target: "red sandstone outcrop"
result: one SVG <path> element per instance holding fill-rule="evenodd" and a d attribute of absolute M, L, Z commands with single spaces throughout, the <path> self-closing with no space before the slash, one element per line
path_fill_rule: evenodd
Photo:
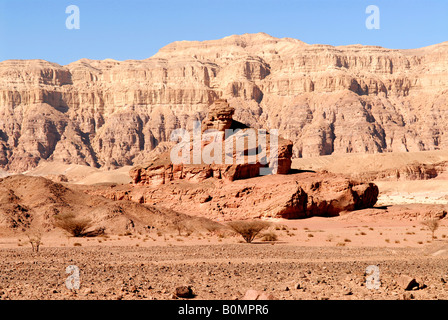
<path fill-rule="evenodd" d="M 325 173 L 302 172 L 293 174 L 264 176 L 225 183 L 222 179 L 210 178 L 199 182 L 190 180 L 174 180 L 169 183 L 157 186 L 140 184 L 134 185 L 99 186 L 87 188 L 86 192 L 107 197 L 114 200 L 129 200 L 137 202 L 165 207 L 192 215 L 229 220 L 246 218 L 269 217 L 293 219 L 317 216 L 329 217 L 338 215 L 344 211 L 350 211 L 373 207 L 376 203 L 379 191 L 377 186 L 372 183 L 363 183 L 348 179 L 343 176 Z"/>
<path fill-rule="evenodd" d="M 174 180 L 183 179 L 199 182 L 212 177 L 229 181 L 252 178 L 261 175 L 260 170 L 271 168 L 273 173 L 286 174 L 290 172 L 293 143 L 290 141 L 269 133 L 252 129 L 241 123 L 232 119 L 234 110 L 226 100 L 217 100 L 209 108 L 207 117 L 201 124 L 200 135 L 195 142 L 195 137 L 191 137 L 185 142 L 180 142 L 177 150 L 172 149 L 157 156 L 148 163 L 134 167 L 129 173 L 134 183 L 157 185 L 169 183 Z M 183 156 L 176 151 L 182 151 L 183 148 L 187 157 L 177 161 L 173 158 Z M 199 155 L 199 159 L 195 156 L 195 152 Z M 208 155 L 210 159 L 203 159 Z M 194 148 L 197 143 L 198 149 Z M 227 149 L 229 145 L 231 149 Z"/>
<path fill-rule="evenodd" d="M 448 42 L 419 49 L 399 50 L 371 46 L 351 45 L 347 46 L 311 45 L 289 38 L 279 39 L 262 33 L 230 36 L 223 39 L 203 42 L 189 41 L 175 42 L 163 48 L 154 56 L 145 60 L 116 61 L 109 59 L 102 61 L 83 59 L 65 66 L 40 60 L 9 60 L 0 62 L 0 168 L 16 171 L 22 171 L 34 167 L 43 159 L 110 168 L 138 163 L 157 146 L 169 140 L 171 132 L 177 128 L 189 128 L 193 121 L 205 119 L 207 106 L 218 98 L 225 98 L 235 110 L 234 119 L 254 128 L 279 129 L 279 135 L 294 142 L 293 157 L 306 157 L 339 153 L 359 153 L 392 152 L 448 149 L 448 130 L 445 111 L 448 104 Z"/>

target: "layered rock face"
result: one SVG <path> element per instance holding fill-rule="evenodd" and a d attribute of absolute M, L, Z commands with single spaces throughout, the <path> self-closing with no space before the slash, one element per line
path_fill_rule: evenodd
<path fill-rule="evenodd" d="M 141 61 L 129 60 L 121 62 L 112 60 L 98 61 L 83 59 L 65 66 L 40 60 L 11 60 L 0 62 L 0 168 L 15 171 L 22 171 L 34 167 L 42 159 L 110 168 L 139 163 L 155 148 L 168 141 L 172 131 L 177 128 L 189 128 L 194 121 L 202 121 L 206 116 L 207 107 L 218 98 L 225 98 L 235 110 L 234 119 L 254 128 L 279 129 L 279 135 L 294 142 L 293 157 L 306 157 L 339 153 L 365 153 L 448 149 L 447 117 L 448 105 L 448 42 L 419 49 L 399 50 L 357 45 L 335 47 L 326 45 L 310 45 L 291 38 L 279 39 L 262 33 L 231 36 L 218 40 L 199 42 L 183 41 L 173 43 L 161 49 L 155 56 Z"/>
<path fill-rule="evenodd" d="M 184 179 L 199 182 L 212 177 L 229 181 L 252 178 L 257 176 L 271 174 L 286 174 L 290 172 L 293 143 L 290 141 L 262 130 L 257 130 L 248 127 L 240 122 L 233 120 L 234 109 L 224 100 L 218 99 L 209 108 L 207 118 L 198 126 L 198 131 L 193 130 L 193 137 L 187 131 L 182 135 L 182 139 L 168 151 L 155 156 L 150 162 L 134 167 L 130 172 L 130 176 L 135 184 L 157 185 L 164 184 L 174 180 Z"/>

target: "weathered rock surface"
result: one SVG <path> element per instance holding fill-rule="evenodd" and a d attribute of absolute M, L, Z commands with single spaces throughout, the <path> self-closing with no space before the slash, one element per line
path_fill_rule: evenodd
<path fill-rule="evenodd" d="M 370 153 L 395 151 L 445 150 L 448 145 L 447 102 L 448 92 L 448 42 L 419 49 L 400 50 L 369 46 L 354 45 L 334 47 L 327 45 L 309 45 L 295 39 L 286 38 L 280 39 L 260 33 L 231 36 L 218 40 L 200 42 L 190 41 L 175 42 L 161 49 L 155 56 L 142 61 L 130 60 L 121 62 L 108 59 L 101 61 L 83 59 L 65 66 L 41 60 L 9 60 L 0 62 L 0 168 L 15 171 L 22 171 L 34 167 L 43 159 L 110 168 L 138 163 L 157 146 L 169 140 L 170 134 L 175 128 L 190 128 L 193 121 L 205 119 L 205 108 L 218 98 L 226 98 L 235 110 L 234 118 L 251 127 L 258 128 L 279 129 L 279 135 L 294 142 L 293 157 L 306 157 L 339 153 Z"/>
<path fill-rule="evenodd" d="M 210 218 L 227 220 L 270 217 L 291 219 L 318 216 L 329 217 L 338 215 L 344 211 L 350 211 L 372 207 L 376 203 L 378 195 L 378 187 L 372 183 L 362 183 L 332 174 L 304 172 L 293 174 L 264 176 L 230 182 L 212 177 L 201 181 L 178 179 L 162 185 L 117 185 L 113 187 L 101 186 L 86 188 L 86 192 L 97 195 L 101 195 L 114 200 L 127 200 L 169 208 L 181 212 Z"/>
<path fill-rule="evenodd" d="M 135 184 L 148 184 L 157 185 L 169 183 L 170 181 L 182 179 L 199 182 L 211 177 L 231 181 L 252 178 L 263 174 L 261 170 L 269 170 L 275 174 L 286 174 L 290 172 L 293 143 L 290 141 L 262 130 L 256 130 L 232 119 L 234 110 L 226 100 L 217 100 L 209 108 L 207 117 L 201 124 L 201 133 L 197 132 L 197 137 L 189 135 L 187 141 L 181 141 L 170 150 L 154 157 L 151 162 L 134 167 L 130 172 L 130 176 Z"/>

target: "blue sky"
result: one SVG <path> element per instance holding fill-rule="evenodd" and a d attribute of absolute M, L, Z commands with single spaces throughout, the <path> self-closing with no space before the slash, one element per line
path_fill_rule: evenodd
<path fill-rule="evenodd" d="M 0 0 L 0 61 L 8 59 L 43 59 L 64 65 L 82 58 L 99 59 L 111 58 L 119 60 L 148 58 L 156 53 L 163 46 L 176 40 L 204 40 L 217 39 L 233 34 L 264 32 L 276 37 L 293 37 L 308 43 L 319 43 L 335 45 L 359 44 L 378 45 L 389 48 L 415 48 L 448 41 L 448 0 L 243 0 L 128 0 L 124 1 L 82 0 Z M 66 7 L 70 5 L 77 5 L 80 11 L 80 30 L 66 29 Z M 369 15 L 365 12 L 368 5 L 376 5 L 380 10 L 380 30 L 366 29 L 365 22 Z"/>

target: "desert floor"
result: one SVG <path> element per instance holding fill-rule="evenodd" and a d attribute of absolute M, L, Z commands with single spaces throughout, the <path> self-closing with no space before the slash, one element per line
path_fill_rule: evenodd
<path fill-rule="evenodd" d="M 278 242 L 265 242 L 258 238 L 251 244 L 244 243 L 238 235 L 217 236 L 210 234 L 178 234 L 123 235 L 89 238 L 68 238 L 61 234 L 51 234 L 44 237 L 39 253 L 32 252 L 26 237 L 3 238 L 0 242 L 0 295 L 2 299 L 175 299 L 173 293 L 176 287 L 183 285 L 191 286 L 195 295 L 194 299 L 241 299 L 248 289 L 261 290 L 271 294 L 277 299 L 448 299 L 448 240 L 448 226 L 442 225 L 436 232 L 437 239 L 432 240 L 429 232 L 416 222 L 385 220 L 366 223 L 366 219 L 360 217 L 356 220 L 342 216 L 334 218 L 311 218 L 306 220 L 284 221 L 274 221 L 272 229 L 278 236 Z M 366 288 L 366 268 L 370 265 L 379 266 L 381 284 L 378 290 Z M 71 275 L 65 272 L 69 265 L 76 265 L 80 271 L 80 289 L 68 290 L 64 281 Z M 403 274 L 416 279 L 420 286 L 417 290 L 405 291 L 398 280 Z"/>

